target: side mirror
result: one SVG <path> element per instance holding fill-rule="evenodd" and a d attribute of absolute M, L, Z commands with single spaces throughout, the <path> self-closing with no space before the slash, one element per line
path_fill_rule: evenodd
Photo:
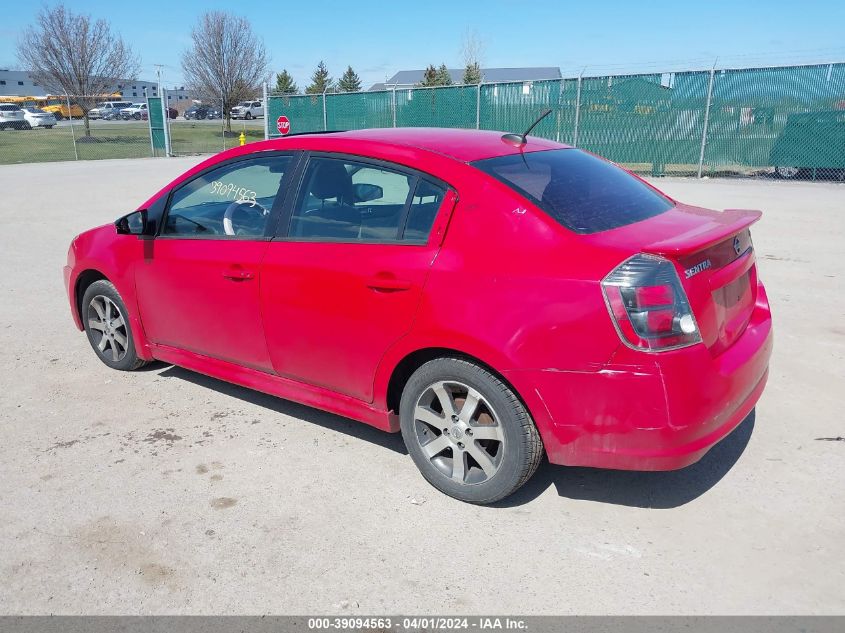
<path fill-rule="evenodd" d="M 372 201 L 380 199 L 384 196 L 383 188 L 377 185 L 362 183 L 353 184 L 353 200 L 355 203 Z"/>
<path fill-rule="evenodd" d="M 115 221 L 116 230 L 118 234 L 133 235 L 143 235 L 146 226 L 147 214 L 146 210 L 140 210 L 128 214 Z"/>

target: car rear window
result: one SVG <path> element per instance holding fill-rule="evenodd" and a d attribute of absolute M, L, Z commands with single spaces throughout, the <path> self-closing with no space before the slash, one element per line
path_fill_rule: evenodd
<path fill-rule="evenodd" d="M 19 111 L 20 109 L 19 107 L 11 104 L 0 104 L 0 111 L 11 111 L 9 112 Z"/>
<path fill-rule="evenodd" d="M 674 205 L 671 201 L 625 171 L 609 162 L 577 149 L 558 149 L 517 154 L 476 161 L 473 165 L 503 182 L 537 205 L 563 226 L 578 233 L 595 233 L 631 224 L 665 212 Z"/>

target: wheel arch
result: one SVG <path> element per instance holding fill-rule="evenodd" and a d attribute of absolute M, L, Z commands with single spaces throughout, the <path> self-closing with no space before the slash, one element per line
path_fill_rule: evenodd
<path fill-rule="evenodd" d="M 88 287 L 97 281 L 102 280 L 110 281 L 106 275 L 97 269 L 90 268 L 79 273 L 76 280 L 74 290 L 74 308 L 81 324 L 82 320 L 82 299 Z"/>
<path fill-rule="evenodd" d="M 409 352 L 396 363 L 391 372 L 387 383 L 385 395 L 387 410 L 398 414 L 402 392 L 410 376 L 420 367 L 426 363 L 437 358 L 457 358 L 476 364 L 492 374 L 506 385 L 516 396 L 530 414 L 530 410 L 526 401 L 504 373 L 496 369 L 493 365 L 474 355 L 457 349 L 446 347 L 426 347 Z"/>

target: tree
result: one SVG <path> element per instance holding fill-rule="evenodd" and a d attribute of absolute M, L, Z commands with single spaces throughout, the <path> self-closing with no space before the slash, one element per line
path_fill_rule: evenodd
<path fill-rule="evenodd" d="M 357 92 L 361 90 L 361 80 L 357 74 L 349 65 L 347 69 L 344 73 L 338 83 L 338 89 L 343 92 Z"/>
<path fill-rule="evenodd" d="M 45 88 L 72 95 L 83 111 L 86 136 L 91 134 L 88 112 L 104 95 L 113 92 L 116 84 L 135 79 L 139 70 L 139 59 L 118 34 L 112 34 L 109 24 L 103 19 L 93 20 L 89 15 L 75 14 L 60 4 L 52 8 L 43 8 L 38 15 L 36 23 L 25 30 L 17 45 L 17 57 L 22 67 L 28 69 L 34 80 Z"/>
<path fill-rule="evenodd" d="M 231 131 L 230 110 L 239 101 L 254 97 L 259 90 L 260 85 L 267 77 L 268 58 L 263 42 L 253 33 L 251 25 L 247 19 L 219 11 L 212 11 L 202 14 L 192 32 L 192 46 L 182 53 L 182 67 L 187 83 L 199 94 L 213 95 L 222 102 L 228 130 Z"/>
<path fill-rule="evenodd" d="M 447 86 L 452 85 L 452 81 L 451 76 L 445 64 L 441 64 L 436 73 L 436 85 L 441 86 Z"/>
<path fill-rule="evenodd" d="M 305 90 L 306 94 L 321 94 L 328 91 L 332 88 L 333 82 L 326 67 L 325 63 L 321 60 L 318 65 L 311 78 L 311 83 Z"/>
<path fill-rule="evenodd" d="M 466 31 L 463 38 L 461 49 L 461 53 L 464 63 L 464 72 L 462 80 L 462 84 L 480 84 L 483 78 L 481 70 L 481 66 L 484 46 L 483 43 L 475 31 Z"/>
<path fill-rule="evenodd" d="M 276 73 L 276 84 L 273 93 L 279 95 L 294 95 L 299 94 L 299 89 L 291 76 L 286 69 L 283 69 L 281 73 Z"/>
<path fill-rule="evenodd" d="M 465 66 L 462 82 L 463 84 L 472 85 L 476 85 L 482 82 L 482 75 L 480 65 L 477 63 L 473 63 Z"/>
<path fill-rule="evenodd" d="M 438 79 L 437 74 L 437 70 L 434 65 L 429 65 L 424 72 L 422 82 L 419 84 L 424 87 L 430 87 L 438 85 L 437 81 Z"/>

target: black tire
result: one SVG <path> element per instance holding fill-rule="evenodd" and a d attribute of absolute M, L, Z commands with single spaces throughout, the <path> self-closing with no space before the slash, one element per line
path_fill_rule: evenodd
<path fill-rule="evenodd" d="M 140 113 L 135 113 L 132 115 L 135 120 L 141 120 L 142 117 Z"/>
<path fill-rule="evenodd" d="M 245 120 L 249 120 L 252 119 L 252 116 L 250 112 L 247 112 L 244 117 Z"/>
<path fill-rule="evenodd" d="M 459 500 L 479 505 L 496 502 L 512 494 L 530 479 L 540 464 L 543 454 L 542 440 L 528 412 L 518 397 L 501 379 L 477 364 L 458 358 L 438 358 L 424 364 L 412 374 L 403 390 L 400 406 L 400 428 L 408 451 L 424 478 L 438 490 Z M 448 417 L 442 407 L 440 412 L 445 428 L 437 431 L 434 424 L 424 423 L 417 416 L 418 406 L 440 383 L 444 383 L 451 389 L 450 398 L 457 414 L 460 396 L 455 396 L 463 386 L 475 390 L 483 400 L 473 410 L 483 410 L 492 424 L 472 422 L 465 424 L 461 433 L 459 415 Z M 484 446 L 471 436 L 480 434 L 483 427 L 496 430 L 501 436 L 501 440 L 484 441 Z M 488 473 L 474 457 L 481 448 L 489 458 L 494 451 L 496 456 L 490 463 L 492 475 Z M 435 442 L 453 444 L 430 458 L 424 451 L 423 447 Z M 461 454 L 462 466 L 457 480 L 454 462 L 456 454 Z M 436 407 L 440 399 L 430 406 Z"/>
<path fill-rule="evenodd" d="M 129 313 L 122 299 L 112 283 L 105 280 L 98 280 L 90 285 L 84 293 L 80 307 L 82 320 L 89 342 L 98 358 L 110 368 L 123 371 L 133 371 L 145 365 L 149 362 L 138 358 L 129 324 Z M 113 327 L 111 340 L 103 330 L 92 327 L 99 320 L 98 315 L 102 307 L 110 307 L 111 315 L 115 306 L 124 324 Z M 107 339 L 103 349 L 100 348 L 104 338 Z M 112 306 L 108 306 L 108 301 L 112 302 Z M 110 321 L 115 322 L 119 320 L 115 318 Z M 97 302 L 97 308 L 92 304 Z M 125 347 L 120 341 L 125 341 Z"/>

